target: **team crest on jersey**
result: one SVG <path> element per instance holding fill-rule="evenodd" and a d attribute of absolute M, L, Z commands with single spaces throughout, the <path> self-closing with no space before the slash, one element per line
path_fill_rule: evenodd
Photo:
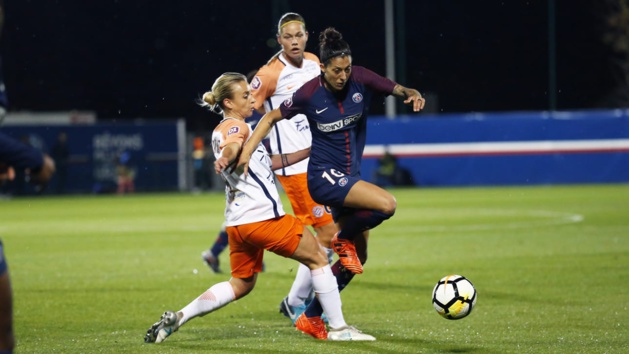
<path fill-rule="evenodd" d="M 287 108 L 291 107 L 293 103 L 292 98 L 293 97 L 286 99 L 283 103 Z"/>
<path fill-rule="evenodd" d="M 339 182 L 338 181 L 340 187 L 345 187 L 343 186 L 347 185 L 348 181 L 347 177 L 344 177 L 340 179 Z"/>
<path fill-rule="evenodd" d="M 238 133 L 239 131 L 239 127 L 237 126 L 235 126 L 230 128 L 227 134 L 228 136 L 232 134 Z"/>
<path fill-rule="evenodd" d="M 353 102 L 358 103 L 360 103 L 363 99 L 363 97 L 361 93 L 355 93 L 352 97 Z"/>
<path fill-rule="evenodd" d="M 319 206 L 315 206 L 312 211 L 313 215 L 318 218 L 323 216 L 324 215 L 324 211 L 323 207 L 318 205 Z"/>
<path fill-rule="evenodd" d="M 261 81 L 259 77 L 257 76 L 255 76 L 251 82 L 251 88 L 255 90 L 259 89 L 261 85 Z"/>

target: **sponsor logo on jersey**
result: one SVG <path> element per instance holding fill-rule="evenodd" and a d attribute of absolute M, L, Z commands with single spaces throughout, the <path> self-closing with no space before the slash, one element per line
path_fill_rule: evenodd
<path fill-rule="evenodd" d="M 334 131 L 339 130 L 356 122 L 361 118 L 362 114 L 363 113 L 359 113 L 354 115 L 348 116 L 348 117 L 338 121 L 324 124 L 320 123 L 316 124 L 318 129 L 323 132 L 330 132 Z"/>
<path fill-rule="evenodd" d="M 339 182 L 338 181 L 340 187 L 342 187 L 346 186 L 348 182 L 348 178 L 346 177 L 344 177 L 340 179 Z"/>
<path fill-rule="evenodd" d="M 358 103 L 360 103 L 363 99 L 363 97 L 361 93 L 355 93 L 352 97 L 353 102 Z"/>
<path fill-rule="evenodd" d="M 324 210 L 322 206 L 315 206 L 312 211 L 313 215 L 318 218 L 323 216 L 324 214 Z"/>
<path fill-rule="evenodd" d="M 227 134 L 228 136 L 232 134 L 238 133 L 239 131 L 239 127 L 237 126 L 235 126 L 230 128 Z"/>
<path fill-rule="evenodd" d="M 295 128 L 296 130 L 301 132 L 302 131 L 309 130 L 309 127 L 308 122 L 306 119 L 303 119 L 299 120 L 294 120 Z"/>
<path fill-rule="evenodd" d="M 320 114 L 328 109 L 330 107 L 326 107 L 320 110 L 318 109 L 315 110 L 316 114 Z"/>
<path fill-rule="evenodd" d="M 259 77 L 257 76 L 255 76 L 251 82 L 251 88 L 255 90 L 259 89 L 261 85 L 261 81 Z"/>

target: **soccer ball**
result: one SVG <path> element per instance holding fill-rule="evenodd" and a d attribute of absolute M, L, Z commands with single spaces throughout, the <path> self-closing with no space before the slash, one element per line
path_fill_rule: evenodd
<path fill-rule="evenodd" d="M 448 275 L 440 280 L 433 289 L 432 302 L 435 309 L 441 316 L 447 319 L 454 320 L 463 318 L 470 314 L 475 305 L 477 298 L 477 293 L 472 283 L 467 279 L 460 275 Z"/>

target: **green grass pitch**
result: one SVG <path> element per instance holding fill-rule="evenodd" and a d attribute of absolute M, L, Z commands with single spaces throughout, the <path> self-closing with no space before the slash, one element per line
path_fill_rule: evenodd
<path fill-rule="evenodd" d="M 48 197 L 0 200 L 0 235 L 4 243 L 13 285 L 17 352 L 24 353 L 375 353 L 626 353 L 629 347 L 629 185 L 590 185 L 580 186 L 421 189 L 392 189 L 399 203 L 396 215 L 371 232 L 369 255 L 364 274 L 355 277 L 351 285 L 341 293 L 347 322 L 378 338 L 376 342 L 346 343 L 318 341 L 296 331 L 278 311 L 278 304 L 290 289 L 297 263 L 270 253 L 265 254 L 267 270 L 260 275 L 256 289 L 247 297 L 205 317 L 192 320 L 162 344 L 143 344 L 144 331 L 167 309 L 179 310 L 211 285 L 230 276 L 211 273 L 202 262 L 199 254 L 213 242 L 222 221 L 223 194 L 149 194 L 145 195 Z M 441 277 L 454 273 L 468 277 L 478 289 L 478 301 L 471 316 L 452 322 L 441 318 L 431 306 L 431 289 Z M 220 256 L 224 270 L 229 268 L 228 252 Z"/>

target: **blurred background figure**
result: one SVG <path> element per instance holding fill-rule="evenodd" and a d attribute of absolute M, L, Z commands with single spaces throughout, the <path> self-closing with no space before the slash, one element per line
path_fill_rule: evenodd
<path fill-rule="evenodd" d="M 374 178 L 375 184 L 382 188 L 396 186 L 411 186 L 415 185 L 413 177 L 409 170 L 399 165 L 397 157 L 392 154 L 387 147 L 383 156 L 378 161 L 378 166 L 374 174 Z"/>
<path fill-rule="evenodd" d="M 211 177 L 209 174 L 209 155 L 206 151 L 205 146 L 205 140 L 203 136 L 196 136 L 193 140 L 193 149 L 192 156 L 194 175 L 194 182 L 193 191 L 204 191 L 212 187 L 212 182 Z"/>
<path fill-rule="evenodd" d="M 67 171 L 67 166 L 70 153 L 67 142 L 67 134 L 64 132 L 60 132 L 57 137 L 55 144 L 51 147 L 51 157 L 55 160 L 56 166 L 56 172 L 55 185 L 54 192 L 58 194 L 65 194 Z"/>
<path fill-rule="evenodd" d="M 132 165 L 132 157 L 129 151 L 124 150 L 119 154 L 116 167 L 117 179 L 117 194 L 131 193 L 135 192 L 135 185 L 134 181 L 136 172 L 134 167 Z"/>
<path fill-rule="evenodd" d="M 397 159 L 394 155 L 393 156 L 387 148 L 384 154 L 378 161 L 378 166 L 375 172 L 375 184 L 381 187 L 387 187 L 395 185 L 395 174 L 397 167 L 398 169 Z"/>

